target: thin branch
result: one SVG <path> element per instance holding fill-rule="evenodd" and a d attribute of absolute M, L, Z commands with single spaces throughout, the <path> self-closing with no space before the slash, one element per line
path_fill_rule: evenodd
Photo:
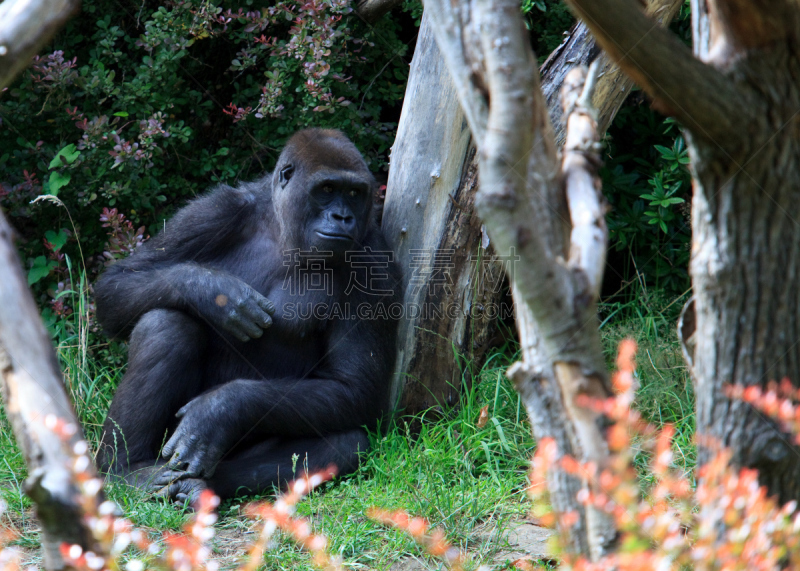
<path fill-rule="evenodd" d="M 690 9 L 691 15 L 693 46 L 693 51 L 696 57 L 702 61 L 708 61 L 708 56 L 710 49 L 710 21 L 708 11 L 708 0 L 692 0 Z"/>
<path fill-rule="evenodd" d="M 577 22 L 570 31 L 566 40 L 554 50 L 541 67 L 542 85 L 556 137 L 557 146 L 563 146 L 565 122 L 562 118 L 562 110 L 559 101 L 562 85 L 567 72 L 573 67 L 583 65 L 587 66 L 598 59 L 601 63 L 601 68 L 593 102 L 598 112 L 598 133 L 602 134 L 607 130 L 622 105 L 634 87 L 634 83 L 607 54 L 601 52 L 584 22 Z M 678 13 L 685 0 L 649 0 L 645 12 L 663 27 L 667 27 Z"/>
<path fill-rule="evenodd" d="M 9 85 L 16 75 L 29 64 L 33 56 L 48 42 L 67 20 L 80 9 L 80 0 L 5 0 L 0 5 L 0 89 Z"/>
<path fill-rule="evenodd" d="M 599 138 L 597 127 L 597 112 L 592 106 L 592 99 L 597 82 L 600 62 L 596 60 L 586 76 L 586 71 L 579 67 L 572 70 L 565 81 L 562 97 L 565 117 L 567 116 L 566 140 L 563 152 L 562 169 L 572 224 L 569 263 L 570 267 L 582 270 L 588 281 L 588 289 L 595 298 L 599 298 L 605 264 L 608 231 L 606 226 L 600 181 L 597 174 L 601 163 Z"/>
<path fill-rule="evenodd" d="M 726 150 L 735 150 L 747 137 L 747 125 L 764 115 L 757 101 L 750 101 L 719 71 L 693 57 L 690 49 L 669 31 L 659 27 L 643 13 L 635 0 L 566 0 L 579 17 L 588 25 L 600 45 L 634 81 L 652 96 L 661 110 L 676 117 L 697 137 L 712 141 Z"/>

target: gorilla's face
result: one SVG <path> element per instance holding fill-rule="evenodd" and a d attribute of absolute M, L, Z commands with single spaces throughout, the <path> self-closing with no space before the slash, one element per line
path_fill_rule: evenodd
<path fill-rule="evenodd" d="M 320 250 L 342 252 L 359 246 L 366 231 L 370 213 L 371 199 L 371 186 L 362 174 L 342 171 L 328 173 L 320 171 L 309 181 L 308 202 L 308 221 L 306 229 L 306 244 Z"/>
<path fill-rule="evenodd" d="M 347 250 L 360 249 L 370 222 L 375 181 L 355 146 L 340 133 L 327 131 L 311 131 L 312 138 L 297 141 L 291 140 L 279 159 L 273 180 L 273 198 L 276 218 L 281 228 L 282 242 L 285 249 L 299 248 L 307 251 L 315 248 L 320 251 L 332 252 L 338 261 Z"/>

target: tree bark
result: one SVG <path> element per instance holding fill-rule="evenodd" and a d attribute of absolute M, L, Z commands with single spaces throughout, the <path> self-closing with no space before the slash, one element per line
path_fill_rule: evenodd
<path fill-rule="evenodd" d="M 787 436 L 747 404 L 724 397 L 723 386 L 728 383 L 765 386 L 770 381 L 786 377 L 796 386 L 800 386 L 800 247 L 797 236 L 800 213 L 800 140 L 796 110 L 800 107 L 800 16 L 795 3 L 786 0 L 764 1 L 692 0 L 695 57 L 672 37 L 660 32 L 648 34 L 648 42 L 633 43 L 634 36 L 648 25 L 633 0 L 567 0 L 604 46 L 629 74 L 684 124 L 693 169 L 692 250 L 690 269 L 694 292 L 693 304 L 685 309 L 680 330 L 686 355 L 697 389 L 697 432 L 733 450 L 736 465 L 759 468 L 761 480 L 781 501 L 800 500 L 800 451 Z M 707 460 L 710 451 L 702 448 L 699 461 Z"/>
<path fill-rule="evenodd" d="M 783 502 L 800 499 L 800 451 L 790 438 L 748 404 L 724 397 L 724 384 L 763 385 L 787 377 L 796 386 L 800 386 L 800 249 L 797 237 L 800 218 L 800 140 L 796 115 L 800 105 L 800 52 L 797 48 L 797 14 L 784 13 L 780 1 L 767 8 L 757 7 L 758 2 L 742 2 L 738 12 L 718 1 L 716 16 L 696 1 L 693 6 L 699 19 L 709 18 L 704 35 L 694 40 L 699 47 L 709 43 L 708 51 L 697 50 L 697 55 L 725 74 L 731 84 L 731 93 L 745 93 L 757 100 L 758 117 L 741 125 L 735 153 L 726 153 L 718 144 L 693 135 L 688 139 L 695 177 L 692 219 L 693 237 L 690 270 L 693 282 L 696 329 L 694 336 L 695 347 L 691 369 L 696 383 L 698 431 L 733 449 L 735 464 L 758 468 L 761 482 Z M 701 450 L 700 461 L 708 460 L 710 450 Z"/>
<path fill-rule="evenodd" d="M 23 273 L 13 242 L 13 231 L 0 210 L 0 351 L 0 381 L 5 411 L 26 461 L 29 475 L 23 487 L 35 504 L 37 517 L 42 527 L 42 544 L 45 569 L 58 570 L 67 568 L 60 552 L 61 543 L 80 545 L 85 551 L 98 548 L 83 518 L 85 501 L 98 501 L 99 495 L 82 496 L 75 481 L 72 464 L 78 456 L 84 458 L 87 466 L 81 473 L 90 478 L 94 475 L 87 445 L 64 388 L 56 357 Z M 0 90 L 8 85 L 80 6 L 78 0 L 6 0 L 0 4 Z"/>
<path fill-rule="evenodd" d="M 511 314 L 503 278 L 507 259 L 497 257 L 478 218 L 474 214 L 478 158 L 456 93 L 468 87 L 454 85 L 431 33 L 430 16 L 424 13 L 392 156 L 382 225 L 405 272 L 402 285 L 406 306 L 420 312 L 402 321 L 398 338 L 398 356 L 393 384 L 393 404 L 406 413 L 416 413 L 437 405 L 457 404 L 463 386 L 482 366 L 497 330 L 498 320 Z M 575 66 L 589 63 L 600 53 L 585 24 L 577 24 L 541 67 L 543 89 L 558 146 L 563 145 L 564 133 L 559 95 L 566 73 Z M 594 96 L 600 134 L 606 130 L 634 84 L 616 66 L 604 59 Z M 667 26 L 680 8 L 682 0 L 649 0 L 648 13 Z"/>
<path fill-rule="evenodd" d="M 603 466 L 608 456 L 601 415 L 582 400 L 586 397 L 603 399 L 611 395 L 599 338 L 596 305 L 603 273 L 607 233 L 597 168 L 599 164 L 596 111 L 591 108 L 591 96 L 596 84 L 598 65 L 584 88 L 584 78 L 576 69 L 568 75 L 563 87 L 564 115 L 569 117 L 563 160 L 559 160 L 556 144 L 538 74 L 516 0 L 475 0 L 454 5 L 447 0 L 428 0 L 436 38 L 450 72 L 477 145 L 481 177 L 474 204 L 488 230 L 497 251 L 513 255 L 519 262 L 506 267 L 512 286 L 520 336 L 522 360 L 508 371 L 522 394 L 537 436 L 555 436 L 559 449 L 597 467 Z M 578 488 L 597 489 L 591 470 L 578 479 L 557 471 L 550 475 L 554 505 L 557 509 L 581 514 L 577 525 L 562 528 L 572 549 L 596 561 L 608 553 L 617 539 L 612 516 L 590 505 L 582 508 L 574 495 Z"/>
<path fill-rule="evenodd" d="M 42 526 L 42 543 L 45 567 L 51 571 L 65 567 L 59 548 L 63 542 L 81 545 L 85 551 L 95 547 L 92 535 L 84 523 L 81 496 L 69 467 L 75 458 L 75 446 L 85 447 L 80 427 L 64 389 L 56 357 L 25 278 L 12 241 L 12 230 L 0 211 L 0 293 L 0 380 L 5 410 L 27 464 L 29 476 L 25 483 L 25 491 L 36 504 L 37 517 Z M 58 435 L 54 430 L 56 420 L 72 427 L 66 434 Z"/>

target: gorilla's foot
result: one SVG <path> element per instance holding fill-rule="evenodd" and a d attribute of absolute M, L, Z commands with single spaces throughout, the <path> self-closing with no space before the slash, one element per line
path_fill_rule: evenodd
<path fill-rule="evenodd" d="M 205 490 L 209 489 L 205 480 L 194 478 L 184 478 L 186 479 L 177 480 L 159 490 L 156 494 L 160 496 L 165 497 L 177 503 L 187 504 L 192 507 L 199 501 L 201 493 Z"/>

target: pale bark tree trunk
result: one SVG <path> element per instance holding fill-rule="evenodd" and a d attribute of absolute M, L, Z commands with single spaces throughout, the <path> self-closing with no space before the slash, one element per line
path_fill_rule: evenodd
<path fill-rule="evenodd" d="M 602 195 L 596 170 L 600 163 L 596 112 L 590 104 L 598 73 L 592 75 L 584 91 L 583 76 L 575 69 L 566 79 L 563 91 L 565 116 L 569 117 L 561 160 L 531 48 L 522 20 L 517 0 L 473 0 L 453 4 L 448 0 L 427 0 L 433 28 L 478 148 L 480 180 L 475 200 L 476 210 L 485 224 L 496 251 L 515 256 L 518 261 L 506 268 L 511 282 L 519 330 L 522 360 L 508 370 L 526 404 L 536 437 L 552 436 L 562 452 L 602 467 L 608 456 L 601 415 L 580 399 L 588 397 L 603 399 L 611 395 L 599 337 L 596 307 L 604 267 L 607 236 Z M 616 541 L 616 529 L 610 515 L 591 506 L 582 509 L 575 496 L 580 488 L 596 489 L 597 483 L 589 472 L 579 479 L 555 470 L 550 476 L 553 505 L 560 513 L 577 512 L 580 516 L 577 525 L 562 528 L 572 549 L 597 560 L 608 553 Z"/>
<path fill-rule="evenodd" d="M 503 303 L 505 293 L 502 285 L 504 260 L 497 260 L 474 211 L 478 160 L 455 89 L 432 34 L 428 11 L 424 12 L 394 147 L 383 215 L 383 228 L 406 273 L 402 287 L 406 307 L 421 311 L 419 315 L 410 314 L 401 324 L 391 402 L 404 412 L 416 413 L 438 404 L 457 404 L 464 379 L 469 382 L 472 373 L 480 370 L 496 331 L 498 319 L 511 312 Z M 600 52 L 584 24 L 578 24 L 541 67 L 543 90 L 559 148 L 564 140 L 559 94 L 564 78 L 571 67 L 592 62 Z M 617 67 L 601 54 L 601 70 L 593 102 L 597 109 L 600 134 L 605 131 L 634 85 Z M 647 10 L 661 25 L 667 25 L 679 10 L 683 0 L 650 0 Z"/>
<path fill-rule="evenodd" d="M 724 384 L 761 385 L 786 377 L 796 386 L 800 386 L 800 133 L 800 14 L 797 3 L 789 0 L 696 0 L 692 1 L 695 57 L 675 36 L 652 26 L 633 0 L 568 0 L 614 60 L 655 99 L 660 108 L 678 118 L 686 130 L 694 181 L 691 272 L 694 292 L 693 307 L 687 307 L 681 329 L 686 354 L 697 388 L 697 432 L 733 450 L 736 464 L 759 468 L 762 482 L 783 501 L 800 499 L 800 452 L 788 437 L 747 404 L 724 397 Z M 647 41 L 638 41 L 647 32 Z"/>
<path fill-rule="evenodd" d="M 65 391 L 55 354 L 29 289 L 13 244 L 11 228 L 0 211 L 0 342 L 0 379 L 4 408 L 13 429 L 16 440 L 24 455 L 29 474 L 24 486 L 26 492 L 36 504 L 36 515 L 42 526 L 42 543 L 45 567 L 51 570 L 65 568 L 60 552 L 61 543 L 78 544 L 86 551 L 96 548 L 92 534 L 83 521 L 83 510 L 80 493 L 73 476 L 71 464 L 75 459 L 74 448 L 83 439 L 81 429 Z M 60 435 L 54 430 L 57 425 L 55 421 L 72 427 Z M 79 446 L 86 449 L 81 455 L 88 455 L 88 447 L 83 441 Z"/>
<path fill-rule="evenodd" d="M 37 517 L 42 527 L 42 544 L 45 566 L 49 571 L 67 568 L 59 550 L 63 543 L 80 545 L 85 551 L 97 548 L 92 533 L 84 523 L 82 497 L 74 478 L 71 464 L 80 452 L 90 466 L 83 474 L 92 475 L 91 463 L 81 429 L 65 391 L 55 354 L 28 286 L 12 240 L 12 229 L 0 211 L 0 379 L 4 408 L 25 459 L 29 474 L 23 488 L 35 503 Z M 6 0 L 0 4 L 0 89 L 8 85 L 70 16 L 79 10 L 80 2 L 72 0 Z"/>

